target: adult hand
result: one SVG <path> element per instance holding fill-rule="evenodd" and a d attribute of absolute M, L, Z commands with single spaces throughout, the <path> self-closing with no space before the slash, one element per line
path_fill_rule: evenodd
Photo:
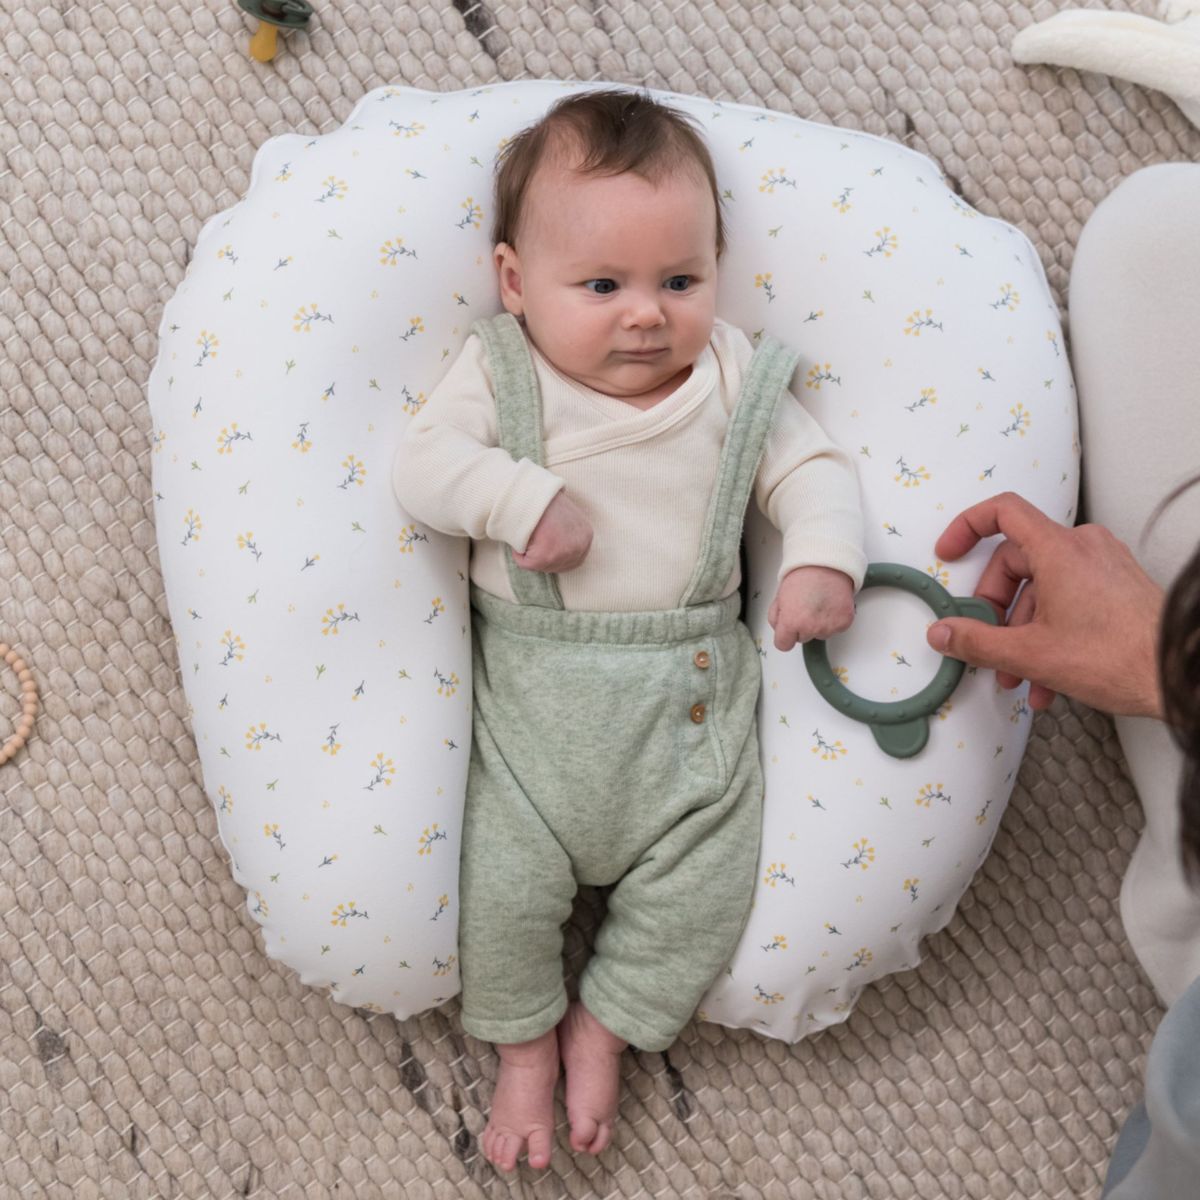
<path fill-rule="evenodd" d="M 523 569 L 545 572 L 564 572 L 581 564 L 589 551 L 593 536 L 593 528 L 586 514 L 566 493 L 564 489 L 555 494 L 529 538 L 525 552 L 512 551 L 514 562 Z"/>
<path fill-rule="evenodd" d="M 955 516 L 934 546 L 937 557 L 951 562 L 966 553 L 982 538 L 1003 534 L 974 593 L 992 604 L 1002 622 L 1019 589 L 1020 593 L 1007 624 L 996 627 L 968 618 L 948 618 L 929 626 L 928 643 L 942 653 L 977 666 L 996 669 L 999 685 L 1010 689 L 1030 679 L 1029 705 L 1035 711 L 1048 707 L 1058 691 L 1113 714 L 1163 717 L 1157 666 L 1157 644 L 1165 593 L 1139 566 L 1128 547 L 1105 527 L 1091 524 L 1071 528 L 1058 524 L 1017 494 L 1003 492 Z"/>

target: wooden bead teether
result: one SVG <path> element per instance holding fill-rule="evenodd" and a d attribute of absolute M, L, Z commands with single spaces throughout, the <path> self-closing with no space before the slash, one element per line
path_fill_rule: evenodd
<path fill-rule="evenodd" d="M 0 655 L 16 674 L 20 685 L 22 696 L 22 714 L 13 733 L 0 749 L 0 766 L 15 755 L 25 744 L 32 730 L 38 705 L 37 686 L 29 669 L 17 652 L 6 644 L 0 642 Z"/>

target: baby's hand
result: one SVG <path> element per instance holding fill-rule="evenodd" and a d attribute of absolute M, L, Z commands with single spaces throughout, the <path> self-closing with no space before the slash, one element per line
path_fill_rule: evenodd
<path fill-rule="evenodd" d="M 855 616 L 853 581 L 842 571 L 820 566 L 793 568 L 782 580 L 768 612 L 768 620 L 775 632 L 774 644 L 777 650 L 786 651 L 807 640 L 828 638 L 849 628 Z"/>
<path fill-rule="evenodd" d="M 582 563 L 589 551 L 594 531 L 584 511 L 561 489 L 550 502 L 530 537 L 524 553 L 513 550 L 513 561 L 522 569 L 552 573 L 568 571 Z"/>

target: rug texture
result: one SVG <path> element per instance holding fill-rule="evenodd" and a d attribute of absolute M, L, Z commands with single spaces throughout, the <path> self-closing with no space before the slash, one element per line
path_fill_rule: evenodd
<path fill-rule="evenodd" d="M 1037 247 L 1060 305 L 1079 231 L 1098 201 L 1141 165 L 1200 159 L 1200 136 L 1166 97 L 1102 77 L 1014 64 L 1008 48 L 1016 31 L 1057 11 L 1059 0 L 855 1 L 439 0 L 408 5 L 331 0 L 263 66 L 246 54 L 253 21 L 231 1 L 0 0 L 0 640 L 16 645 L 34 671 L 44 701 L 30 745 L 0 770 L 0 1199 L 98 1200 L 515 1197 L 1063 1200 L 1096 1197 L 1117 1129 L 1140 1091 L 1145 1052 L 1161 1011 L 1122 934 L 1116 896 L 1142 820 L 1109 719 L 1062 700 L 1039 718 L 995 847 L 948 928 L 928 941 L 922 966 L 867 990 L 848 1023 L 793 1046 L 694 1022 L 667 1054 L 626 1054 L 616 1143 L 596 1160 L 570 1154 L 563 1110 L 551 1168 L 501 1178 L 477 1147 L 497 1066 L 492 1049 L 462 1034 L 456 1004 L 405 1022 L 340 1007 L 267 958 L 223 851 L 201 782 L 156 553 L 150 478 L 151 420 L 144 393 L 163 305 L 180 282 L 201 223 L 245 195 L 254 151 L 272 134 L 332 131 L 367 90 L 394 82 L 443 91 L 520 78 L 607 79 L 738 101 L 893 138 L 931 156 L 972 206 L 1021 227 Z M 602 898 L 586 892 L 569 932 L 572 967 L 584 956 Z M 15 677 L 0 670 L 0 738 L 20 715 Z M 1111 3 L 1154 16 L 1151 2 Z"/>

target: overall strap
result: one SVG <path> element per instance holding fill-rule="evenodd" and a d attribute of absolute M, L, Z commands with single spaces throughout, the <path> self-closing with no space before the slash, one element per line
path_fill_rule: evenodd
<path fill-rule="evenodd" d="M 526 458 L 544 467 L 540 395 L 531 354 L 517 318 L 506 312 L 494 317 L 475 321 L 471 328 L 482 340 L 493 378 L 500 446 L 516 460 Z M 563 605 L 556 577 L 552 574 L 522 569 L 514 562 L 511 546 L 504 546 L 508 575 L 517 603 L 562 609 Z"/>
<path fill-rule="evenodd" d="M 765 333 L 748 364 L 724 442 L 708 510 L 697 563 L 691 580 L 680 601 L 680 607 L 716 600 L 729 580 L 736 562 L 747 505 L 778 402 L 788 385 L 800 355 Z"/>

